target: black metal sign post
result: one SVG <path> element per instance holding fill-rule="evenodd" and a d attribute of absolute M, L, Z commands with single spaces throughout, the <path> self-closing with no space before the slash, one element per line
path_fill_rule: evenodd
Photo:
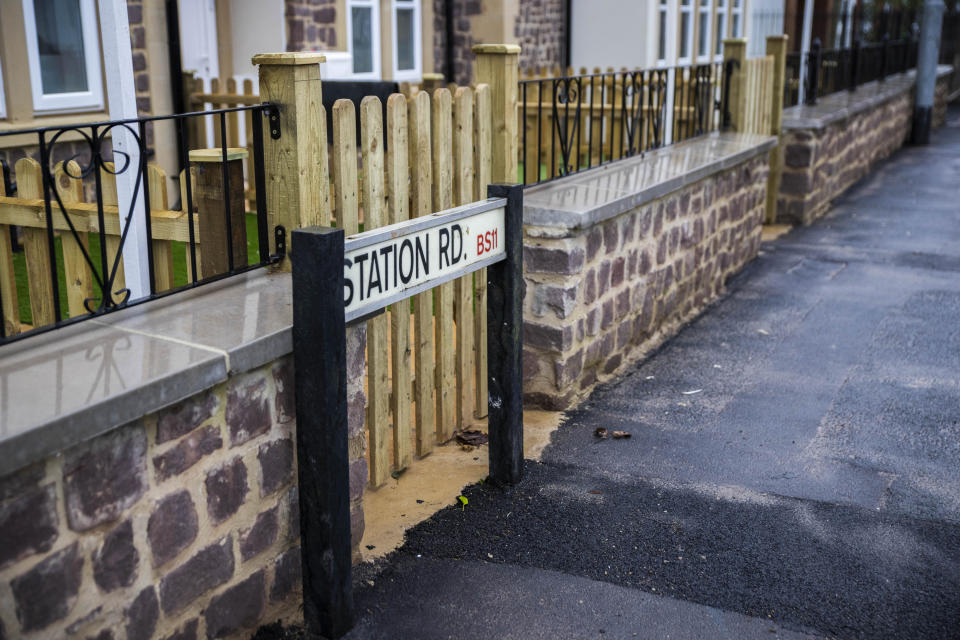
<path fill-rule="evenodd" d="M 352 586 L 346 381 L 346 322 L 360 322 L 391 304 L 487 266 L 488 294 L 488 389 L 489 468 L 491 481 L 504 485 L 516 484 L 522 477 L 523 447 L 522 393 L 522 185 L 490 185 L 488 200 L 344 238 L 343 230 L 313 227 L 292 232 L 293 338 L 297 424 L 297 449 L 304 607 L 304 619 L 308 635 L 338 638 L 350 631 L 354 618 Z M 375 282 L 369 269 L 376 263 L 378 276 Z M 385 274 L 393 273 L 393 287 Z"/>

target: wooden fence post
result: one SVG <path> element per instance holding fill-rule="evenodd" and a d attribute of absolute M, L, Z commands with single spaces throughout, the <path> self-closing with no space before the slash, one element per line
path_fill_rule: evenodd
<path fill-rule="evenodd" d="M 766 221 L 769 225 L 776 221 L 777 201 L 782 171 L 783 150 L 779 141 L 782 131 L 783 100 L 785 81 L 785 60 L 787 51 L 788 35 L 767 36 L 766 45 L 766 54 L 773 57 L 773 95 L 770 122 L 771 126 L 770 134 L 778 137 L 778 144 L 770 153 L 770 170 L 768 179 L 766 209 Z"/>
<path fill-rule="evenodd" d="M 519 56 L 521 49 L 519 45 L 505 44 L 485 44 L 473 46 L 473 51 L 476 56 L 476 79 L 478 84 L 484 83 L 489 85 L 491 90 L 493 121 L 493 141 L 492 178 L 494 182 L 514 183 L 518 181 L 518 158 L 519 148 L 518 104 Z"/>
<path fill-rule="evenodd" d="M 245 220 L 245 205 L 243 171 L 242 161 L 248 156 L 244 148 L 232 148 L 227 150 L 227 168 L 224 172 L 222 150 L 215 148 L 189 151 L 189 158 L 195 172 L 193 198 L 198 210 L 199 242 L 204 249 L 199 266 L 201 278 L 227 273 L 232 268 L 247 266 L 247 242 Z M 228 238 L 225 220 L 229 216 L 231 237 Z M 227 184 L 223 184 L 225 172 L 227 176 Z"/>
<path fill-rule="evenodd" d="M 730 124 L 733 131 L 743 131 L 746 114 L 746 94 L 745 89 L 746 67 L 746 39 L 740 38 L 732 38 L 723 40 L 724 68 L 729 75 L 729 91 L 726 105 L 730 115 Z M 731 65 L 732 60 L 737 61 Z"/>
<path fill-rule="evenodd" d="M 259 66 L 260 98 L 279 107 L 279 139 L 266 141 L 264 145 L 264 169 L 266 181 L 266 199 L 271 228 L 281 224 L 286 230 L 286 246 L 291 249 L 290 236 L 292 229 L 314 225 L 329 225 L 331 217 L 325 112 L 322 106 L 322 92 L 319 63 L 326 61 L 325 55 L 311 52 L 293 52 L 255 55 L 251 62 Z M 280 265 L 281 270 L 290 271 L 289 251 Z M 271 125 L 264 128 L 266 138 L 274 130 Z"/>

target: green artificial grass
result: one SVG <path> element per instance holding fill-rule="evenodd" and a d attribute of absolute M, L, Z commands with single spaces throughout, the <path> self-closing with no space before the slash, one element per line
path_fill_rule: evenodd
<path fill-rule="evenodd" d="M 14 252 L 14 262 L 20 319 L 22 323 L 33 325 L 30 306 L 29 291 L 25 252 Z M 174 282 L 176 288 L 187 284 L 187 263 L 189 259 L 188 243 L 172 242 Z M 61 234 L 57 234 L 55 240 L 60 305 L 63 318 L 69 317 L 63 257 Z M 259 246 L 257 232 L 257 219 L 255 214 L 247 213 L 246 222 L 248 264 L 259 263 Z M 97 234 L 91 232 L 88 236 L 88 252 L 96 268 L 96 272 L 100 274 L 100 240 Z M 99 295 L 99 289 L 94 280 L 93 292 L 95 296 Z M 112 269 L 113 264 L 109 264 L 107 269 Z"/>

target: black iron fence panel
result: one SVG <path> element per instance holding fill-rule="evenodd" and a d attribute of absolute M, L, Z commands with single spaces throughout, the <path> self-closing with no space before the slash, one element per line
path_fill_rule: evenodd
<path fill-rule="evenodd" d="M 11 261 L 13 271 L 0 280 L 0 305 L 6 312 L 0 327 L 0 345 L 279 261 L 284 251 L 281 228 L 270 230 L 267 216 L 264 162 L 264 119 L 277 116 L 273 105 L 262 104 L 191 113 L 4 132 L 0 136 L 18 135 L 28 155 L 13 167 L 3 163 L 4 194 L 0 194 L 0 229 L 11 234 L 5 251 L 25 256 Z M 171 178 L 180 183 L 180 208 L 166 207 L 166 195 L 150 191 L 165 190 L 165 177 L 147 162 L 154 153 L 151 144 L 158 127 L 177 138 L 181 176 Z M 146 287 L 130 286 L 132 265 L 123 260 L 135 223 L 145 235 L 137 238 L 141 256 L 145 252 Z M 217 148 L 191 151 L 187 124 L 193 119 L 213 118 Z M 244 148 L 228 147 L 228 140 L 236 137 L 236 119 L 242 111 L 252 111 L 251 128 Z M 80 306 L 62 290 L 76 285 L 67 274 L 69 261 L 71 270 L 85 274 L 88 286 L 81 288 Z M 9 316 L 10 300 L 18 300 L 20 309 Z M 275 252 L 270 251 L 270 235 L 275 236 Z M 271 127 L 271 138 L 279 137 L 279 129 Z M 118 188 L 117 181 L 124 181 L 126 189 Z"/>
<path fill-rule="evenodd" d="M 519 83 L 521 131 L 520 150 L 520 180 L 525 184 L 544 182 L 641 154 L 650 150 L 717 130 L 722 125 L 723 66 L 720 62 L 699 65 L 576 75 L 525 80 Z"/>

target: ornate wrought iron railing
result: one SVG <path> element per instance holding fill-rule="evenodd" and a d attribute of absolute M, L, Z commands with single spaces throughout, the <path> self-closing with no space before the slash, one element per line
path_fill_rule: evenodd
<path fill-rule="evenodd" d="M 562 76 L 522 80 L 519 84 L 520 140 L 520 180 L 525 184 L 544 182 L 589 169 L 719 129 L 722 124 L 723 66 L 720 62 L 699 65 Z"/>
<path fill-rule="evenodd" d="M 0 305 L 3 309 L 0 338 L 2 344 L 278 262 L 284 252 L 282 229 L 269 229 L 265 196 L 263 118 L 276 118 L 275 106 L 261 104 L 173 115 L 4 132 L 0 136 L 18 136 L 28 155 L 13 166 L 16 196 L 8 172 L 0 199 Z M 148 164 L 155 135 L 174 136 L 179 155 L 180 208 L 168 208 L 164 172 Z M 147 288 L 137 297 L 126 283 L 124 252 L 131 240 L 131 229 L 138 218 L 144 222 L 145 237 L 140 240 L 146 255 Z M 218 147 L 195 154 L 189 147 L 188 121 L 211 116 L 214 120 Z M 228 129 L 236 127 L 236 118 L 244 111 L 252 112 L 252 126 L 245 149 L 228 148 Z M 247 211 L 243 165 L 248 164 L 247 178 L 255 189 L 255 211 Z M 132 196 L 119 202 L 117 180 L 132 183 Z M 279 127 L 271 126 L 270 138 L 279 138 Z M 270 249 L 270 234 L 275 236 L 274 253 Z"/>

